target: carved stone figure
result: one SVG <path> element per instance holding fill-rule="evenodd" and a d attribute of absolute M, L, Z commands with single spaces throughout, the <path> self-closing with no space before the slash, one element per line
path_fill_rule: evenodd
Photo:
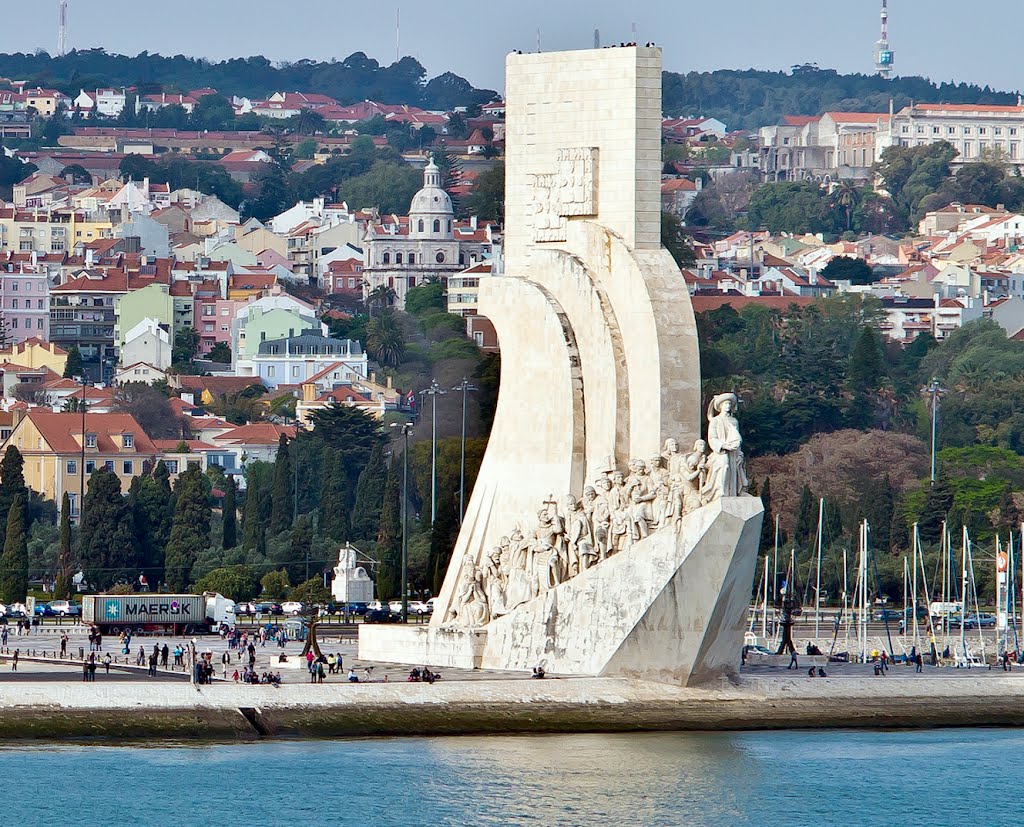
<path fill-rule="evenodd" d="M 567 578 L 577 575 L 582 569 L 580 556 L 582 543 L 591 540 L 590 533 L 590 526 L 581 503 L 571 494 L 564 497 L 564 506 L 566 513 L 565 537 L 566 547 L 565 573 Z"/>
<path fill-rule="evenodd" d="M 664 448 L 661 456 L 665 467 L 669 475 L 676 475 L 681 473 L 684 465 L 685 457 L 680 451 L 678 441 L 672 438 L 668 438 L 665 442 Z"/>
<path fill-rule="evenodd" d="M 554 502 L 549 502 L 538 513 L 538 524 L 534 532 L 533 553 L 533 576 L 537 586 L 535 592 L 537 594 L 557 585 L 565 578 L 564 558 L 561 552 L 565 530 L 561 519 L 553 509 Z"/>
<path fill-rule="evenodd" d="M 490 614 L 486 596 L 481 581 L 481 576 L 475 564 L 468 557 L 462 571 L 458 592 L 453 604 L 454 620 L 457 625 L 472 628 L 477 628 L 486 625 L 490 619 Z"/>
<path fill-rule="evenodd" d="M 737 421 L 733 413 L 737 404 L 736 394 L 727 393 L 714 396 L 708 408 L 708 441 L 711 451 L 707 463 L 707 475 L 702 488 L 703 498 L 708 502 L 723 497 L 740 496 L 748 484 L 744 466 L 744 460 L 741 448 L 742 440 Z"/>
<path fill-rule="evenodd" d="M 505 594 L 506 582 L 501 563 L 502 553 L 501 545 L 494 547 L 485 564 L 484 575 L 486 587 L 485 592 L 487 599 L 491 617 L 497 617 L 506 613 L 505 604 Z"/>
<path fill-rule="evenodd" d="M 611 526 L 612 518 L 608 498 L 608 493 L 611 488 L 611 481 L 606 477 L 601 477 L 595 483 L 597 490 L 594 496 L 593 508 L 591 514 L 591 522 L 594 541 L 599 560 L 603 560 L 608 556 L 611 538 Z"/>
<path fill-rule="evenodd" d="M 505 605 L 508 611 L 536 596 L 535 585 L 535 578 L 533 574 L 532 555 L 530 544 L 526 542 L 520 529 L 516 528 L 512 533 L 509 540 L 510 556 L 509 576 L 507 581 Z"/>

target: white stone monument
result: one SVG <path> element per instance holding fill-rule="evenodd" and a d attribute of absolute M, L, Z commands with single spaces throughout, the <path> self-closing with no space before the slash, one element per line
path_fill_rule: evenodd
<path fill-rule="evenodd" d="M 356 551 L 351 545 L 346 545 L 339 550 L 339 561 L 334 570 L 334 578 L 332 583 L 331 592 L 334 599 L 340 603 L 371 603 L 374 598 L 374 584 L 365 569 L 358 565 Z"/>
<path fill-rule="evenodd" d="M 507 63 L 505 272 L 480 282 L 480 309 L 495 323 L 502 349 L 501 390 L 490 440 L 430 627 L 361 627 L 360 658 L 421 664 L 529 670 L 536 665 L 560 674 L 626 674 L 689 684 L 736 672 L 762 517 L 761 500 L 740 494 L 745 481 L 735 395 L 716 396 L 708 410 L 708 443 L 703 442 L 699 357 L 696 327 L 685 281 L 660 240 L 661 51 L 651 46 L 509 56 Z"/>

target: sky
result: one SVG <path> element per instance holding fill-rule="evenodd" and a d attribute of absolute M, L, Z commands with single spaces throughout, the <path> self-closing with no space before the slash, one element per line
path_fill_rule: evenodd
<path fill-rule="evenodd" d="M 217 59 L 258 54 L 276 61 L 341 59 L 359 50 L 387 65 L 396 55 L 395 11 L 401 12 L 401 52 L 417 58 L 432 76 L 451 70 L 480 87 L 502 90 L 504 56 L 513 49 L 536 50 L 538 27 L 543 51 L 592 47 L 595 27 L 605 44 L 631 40 L 635 22 L 638 42 L 654 41 L 664 49 L 664 68 L 675 71 L 745 68 L 786 69 L 795 64 L 812 63 L 844 72 L 871 71 L 879 24 L 880 0 L 790 0 L 782 4 L 748 0 L 709 3 L 702 0 L 641 0 L 632 4 L 609 0 L 515 0 L 511 2 L 417 3 L 400 0 L 349 2 L 339 0 L 69 0 L 69 47 L 94 48 L 133 55 L 145 50 L 167 55 L 182 54 Z M 972 82 L 1011 91 L 1021 88 L 1016 27 L 992 22 L 1016 20 L 1020 0 L 985 0 L 982 14 L 963 14 L 963 4 L 954 0 L 890 0 L 890 41 L 896 52 L 897 74 Z M 57 0 L 3 0 L 5 24 L 0 31 L 0 52 L 55 51 L 57 36 Z"/>

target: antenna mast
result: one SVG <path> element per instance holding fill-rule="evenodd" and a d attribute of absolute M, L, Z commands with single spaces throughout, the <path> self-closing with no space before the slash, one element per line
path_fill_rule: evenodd
<path fill-rule="evenodd" d="M 884 79 L 890 79 L 894 71 L 894 52 L 890 46 L 888 38 L 888 21 L 887 0 L 882 0 L 881 17 L 881 33 L 880 40 L 876 43 L 875 58 L 875 63 L 877 74 Z"/>
<path fill-rule="evenodd" d="M 400 7 L 396 7 L 396 63 L 401 61 L 400 32 Z"/>
<path fill-rule="evenodd" d="M 596 49 L 600 48 L 601 43 L 600 42 L 600 34 L 599 29 L 594 29 L 594 48 Z"/>
<path fill-rule="evenodd" d="M 59 17 L 58 40 L 57 49 L 58 57 L 65 57 L 67 50 L 67 0 L 59 0 Z"/>

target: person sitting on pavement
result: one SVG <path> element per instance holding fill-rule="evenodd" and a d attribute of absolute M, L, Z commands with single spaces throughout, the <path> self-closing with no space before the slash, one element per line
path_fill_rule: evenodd
<path fill-rule="evenodd" d="M 352 683 L 359 682 L 359 678 L 351 667 L 348 673 L 347 680 Z"/>

